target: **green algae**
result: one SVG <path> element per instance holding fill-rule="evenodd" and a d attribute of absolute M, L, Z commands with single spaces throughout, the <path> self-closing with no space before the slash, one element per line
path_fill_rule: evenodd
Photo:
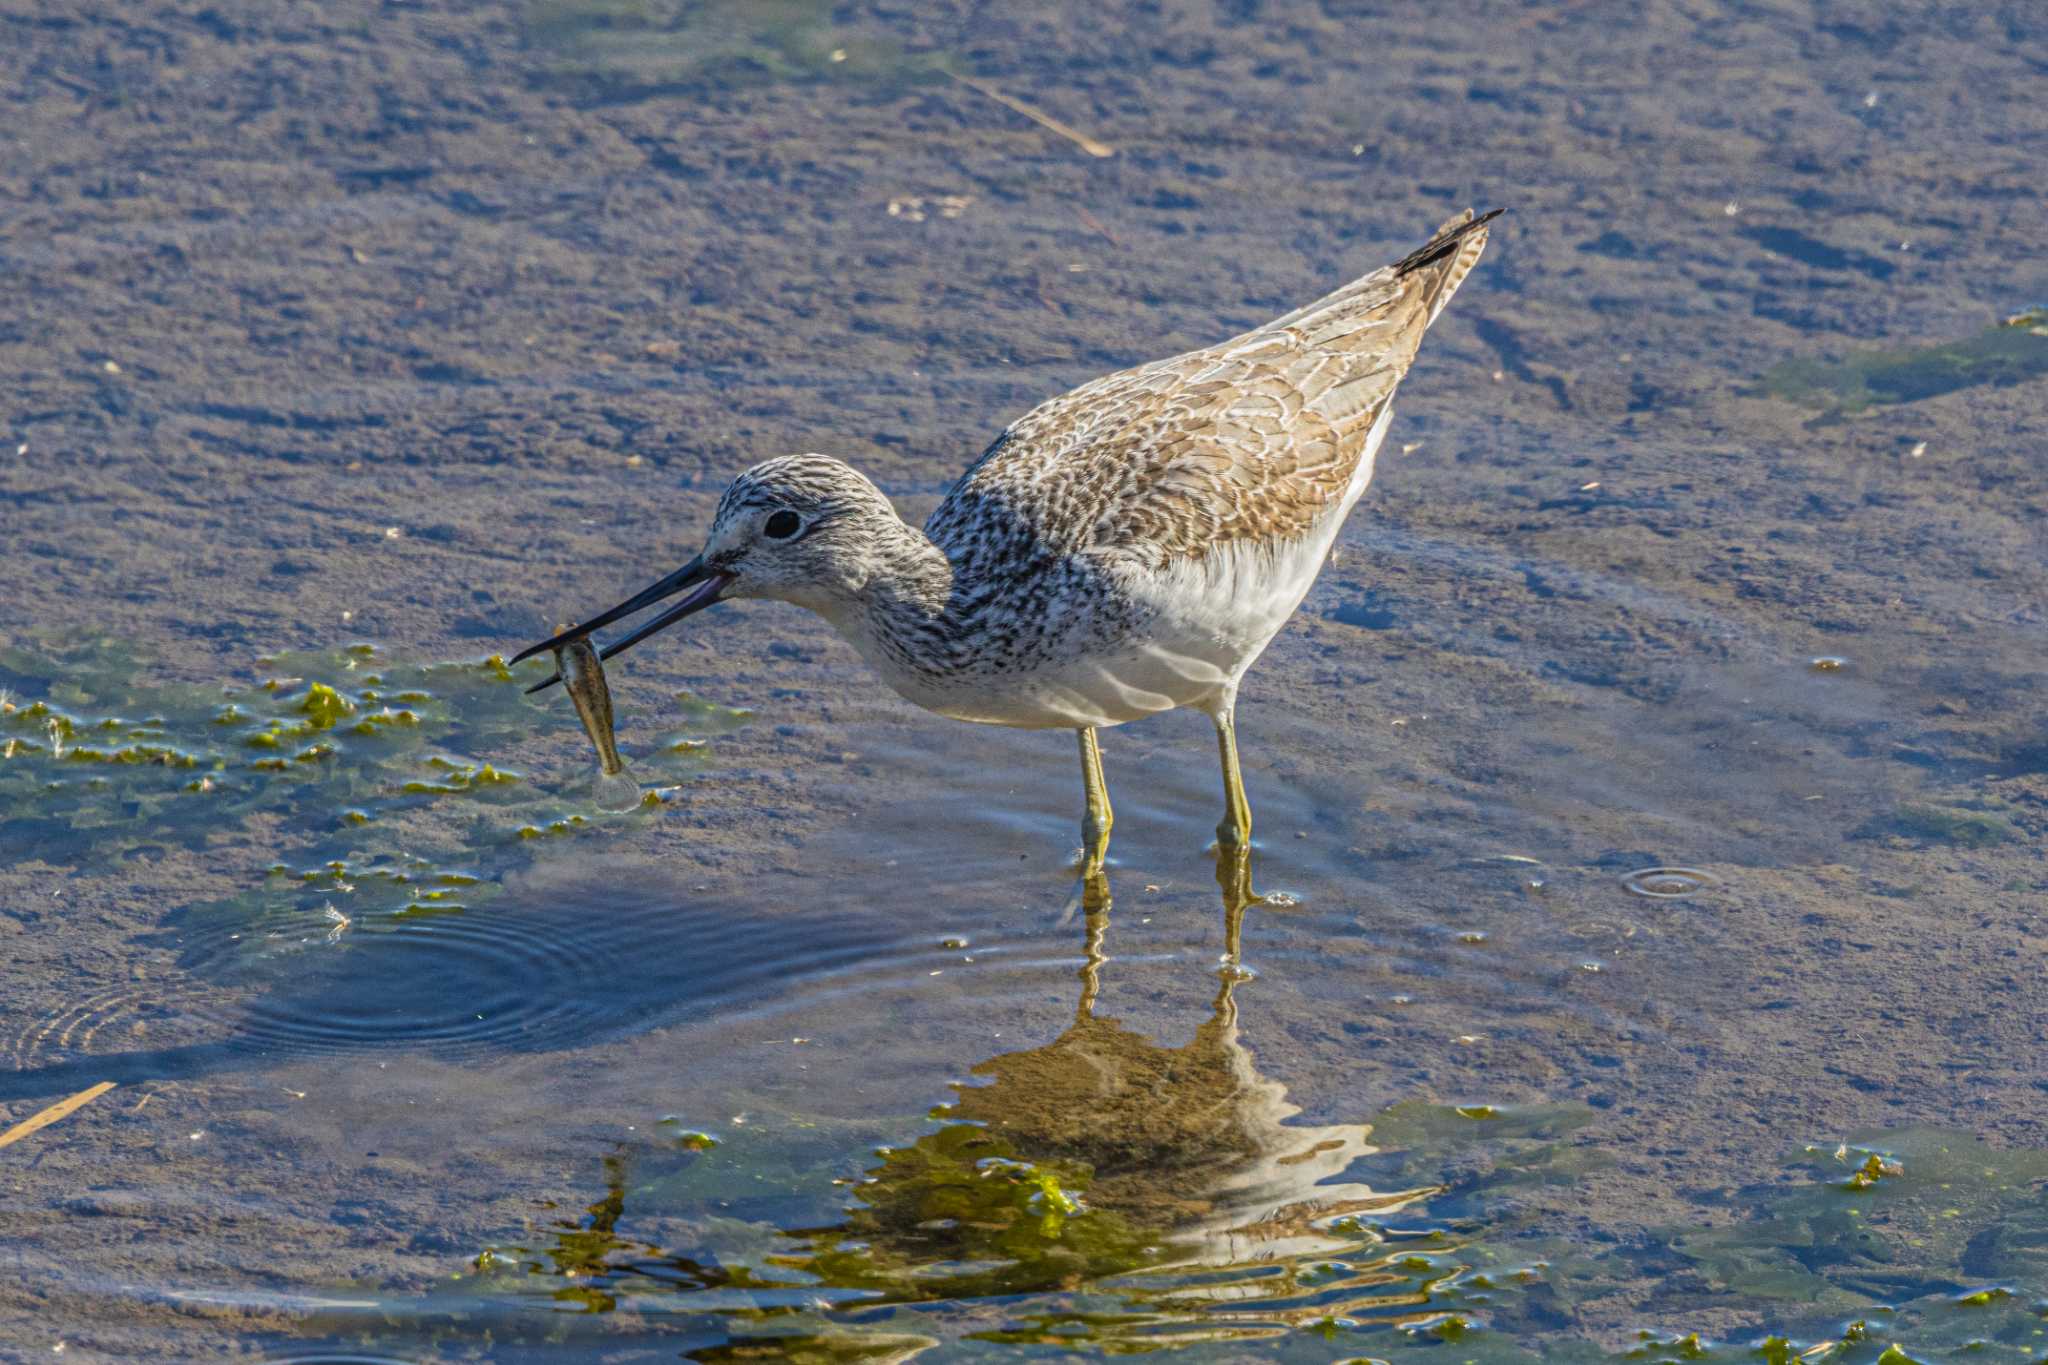
<path fill-rule="evenodd" d="M 2041 325 L 2042 310 L 2030 310 L 1962 340 L 1926 346 L 1865 351 L 1835 362 L 1800 359 L 1779 364 L 1764 375 L 1763 389 L 1771 395 L 1804 404 L 1825 406 L 1844 412 L 1858 412 L 1873 406 L 1912 402 L 1971 387 L 2012 385 L 2048 375 L 2048 326 Z"/>
<path fill-rule="evenodd" d="M 306 694 L 297 699 L 297 710 L 308 716 L 308 724 L 315 730 L 331 729 L 341 719 L 355 712 L 357 705 L 332 686 L 317 682 L 309 684 Z"/>
<path fill-rule="evenodd" d="M 656 1127 L 676 1149 L 693 1152 L 702 1152 L 711 1150 L 719 1145 L 719 1139 L 707 1132 L 686 1127 L 679 1117 L 671 1115 L 660 1120 Z"/>
<path fill-rule="evenodd" d="M 1514 1283 L 1521 1268 L 1491 1263 L 1496 1279 L 1477 1278 L 1467 1244 L 1427 1204 L 1434 1189 L 1358 1185 L 1349 1164 L 1373 1152 L 1365 1125 L 1294 1125 L 1283 1087 L 1258 1076 L 1237 1031 L 1232 976 L 1224 976 L 1210 1019 L 1184 1044 L 1163 1046 L 1082 1005 L 1073 1024 L 1053 1042 L 991 1057 L 955 1086 L 956 1099 L 919 1118 L 886 1123 L 876 1144 L 865 1126 L 800 1115 L 753 1120 L 712 1146 L 675 1147 L 675 1117 L 653 1126 L 662 1141 L 619 1148 L 603 1160 L 608 1195 L 545 1243 L 493 1247 L 474 1264 L 492 1277 L 478 1292 L 517 1292 L 512 1266 L 558 1298 L 568 1276 L 585 1311 L 653 1307 L 650 1296 L 681 1295 L 661 1312 L 691 1311 L 691 1294 L 800 1293 L 818 1303 L 918 1307 L 931 1322 L 957 1308 L 971 1327 L 956 1338 L 982 1346 L 1050 1345 L 1118 1354 L 1169 1344 L 1323 1338 L 1364 1343 L 1392 1329 L 1434 1343 L 1483 1341 L 1500 1283 Z M 1564 1112 L 1505 1110 L 1495 1123 L 1416 1105 L 1402 1116 L 1410 1130 L 1500 1134 L 1504 1146 L 1546 1147 L 1572 1125 Z M 699 1228 L 694 1244 L 652 1249 L 620 1234 L 635 1216 Z M 723 1313 L 737 1350 L 772 1314 Z M 858 1177 L 846 1177 L 848 1150 L 866 1150 Z M 972 1306 L 1002 1302 L 999 1326 Z"/>
<path fill-rule="evenodd" d="M 352 918 L 367 921 L 376 916 L 467 909 L 465 902 L 490 897 L 496 888 L 473 875 L 445 868 L 433 859 L 417 855 L 386 855 L 362 853 L 296 869 L 280 864 L 272 866 L 266 891 L 256 893 L 267 913 L 300 913 L 318 900 L 340 896 L 348 898 Z"/>
<path fill-rule="evenodd" d="M 1629 1358 L 1657 1360 L 1763 1361 L 1783 1365 L 1799 1359 L 1869 1365 L 1881 1360 L 1925 1362 L 1960 1357 L 2028 1363 L 2048 1348 L 2048 1304 L 2037 1297 L 2048 1276 L 2048 1217 L 2035 1194 L 2048 1169 L 2048 1152 L 1992 1150 L 1966 1134 L 1903 1129 L 1850 1142 L 1810 1145 L 1794 1156 L 1788 1173 L 1806 1178 L 1790 1185 L 1771 1180 L 1731 1201 L 1750 1212 L 1733 1225 L 1651 1228 L 1637 1246 L 1596 1247 L 1550 1238 L 1530 1239 L 1517 1250 L 1536 1259 L 1546 1296 L 1558 1309 L 1635 1284 L 1680 1282 L 1682 1303 L 1766 1313 L 1774 1330 L 1751 1340 L 1717 1341 L 1689 1331 L 1647 1335 Z M 1597 1361 L 1599 1353 L 1563 1342 L 1566 1356 Z M 1674 1272 L 1667 1253 L 1678 1254 L 1689 1268 Z"/>
<path fill-rule="evenodd" d="M 395 709 L 385 707 L 376 712 L 365 715 L 350 728 L 356 734 L 367 737 L 374 737 L 392 728 L 410 728 L 419 726 L 420 718 L 417 712 L 405 708 Z M 366 705 L 371 694 L 365 693 Z"/>
<path fill-rule="evenodd" d="M 747 709 L 727 706 L 700 698 L 686 691 L 678 691 L 671 696 L 675 709 L 684 719 L 683 736 L 697 740 L 729 734 L 743 728 L 753 720 L 753 713 Z"/>
<path fill-rule="evenodd" d="M 589 824 L 589 819 L 583 815 L 571 813 L 540 824 L 530 823 L 517 826 L 513 832 L 516 839 L 529 840 L 568 835 Z"/>
<path fill-rule="evenodd" d="M 1995 1152 L 1946 1135 L 1887 1134 L 1806 1149 L 1792 1164 L 1805 1183 L 1743 1193 L 1749 1216 L 1723 1228 L 1662 1228 L 1616 1248 L 1526 1235 L 1514 1209 L 1532 1189 L 1564 1190 L 1614 1156 L 1586 1138 L 1591 1113 L 1579 1107 L 1397 1105 L 1375 1123 L 1375 1183 L 1431 1183 L 1452 1163 L 1467 1174 L 1411 1210 L 1331 1220 L 1315 1255 L 1260 1270 L 1270 1281 L 1203 1271 L 1227 1288 L 1209 1296 L 1173 1258 L 1144 1205 L 1104 1193 L 1109 1165 L 1023 1148 L 952 1105 L 855 1143 L 828 1126 L 816 1141 L 745 1131 L 718 1140 L 653 1126 L 659 1142 L 618 1154 L 618 1189 L 540 1236 L 479 1255 L 467 1288 L 517 1293 L 534 1280 L 566 1310 L 599 1314 L 655 1298 L 701 1292 L 812 1294 L 972 1322 L 954 1341 L 1106 1353 L 1201 1341 L 1249 1352 L 1309 1338 L 1337 1354 L 1481 1362 L 1525 1360 L 1514 1325 L 1532 1302 L 1551 1313 L 1682 1266 L 1707 1306 L 1766 1305 L 1772 1336 L 1720 1342 L 1674 1320 L 1628 1353 L 1636 1360 L 1935 1360 L 1968 1348 L 1975 1359 L 2037 1360 L 2043 1319 L 2028 1287 L 2048 1284 L 2048 1228 L 2026 1199 L 2048 1174 L 2039 1154 Z M 331 904 L 354 922 L 335 950 L 389 922 L 462 914 L 491 896 L 502 873 L 528 856 L 514 829 L 561 836 L 605 823 L 561 808 L 529 781 L 489 782 L 451 793 L 405 793 L 403 783 L 483 770 L 488 750 L 537 718 L 480 664 L 437 669 L 417 727 L 386 750 L 354 745 L 344 723 L 274 752 L 243 749 L 240 735 L 303 723 L 313 668 L 295 660 L 290 685 L 237 692 L 235 721 L 218 726 L 219 692 L 199 688 L 187 706 L 56 691 L 0 716 L 1 733 L 49 748 L 48 721 L 71 748 L 110 735 L 190 752 L 198 768 L 24 755 L 42 775 L 92 772 L 131 794 L 160 776 L 196 808 L 252 799 L 247 764 L 332 742 L 336 752 L 296 770 L 248 809 L 307 842 L 276 862 L 258 890 L 214 911 L 240 927 L 289 926 L 300 936 Z M 1216 1300 L 1283 1282 L 1346 1305 L 1276 1325 L 1233 1318 Z M 689 1243 L 667 1246 L 633 1233 L 634 1209 L 703 1228 Z M 784 1317 L 728 1314 L 736 1344 L 782 1330 Z M 399 833 L 423 814 L 452 830 L 432 848 Z M 848 1153 L 888 1149 L 864 1163 L 847 1197 Z M 735 1191 L 750 1192 L 739 1217 L 710 1216 Z M 1022 1297 L 991 1326 L 988 1304 L 1012 1293 Z M 1344 1290 L 1352 1273 L 1381 1285 L 1369 1296 Z M 1172 1049 L 1179 1075 L 1203 1056 Z M 199 801 L 196 772 L 221 784 Z M 344 777 L 354 793 L 348 805 L 334 799 Z M 345 675 L 326 684 L 354 700 Z M 479 700 L 450 706 L 466 686 Z"/>
<path fill-rule="evenodd" d="M 521 12 L 521 33 L 527 47 L 539 56 L 542 82 L 595 100 L 619 101 L 690 90 L 724 90 L 785 81 L 828 81 L 885 92 L 943 78 L 936 56 L 907 54 L 901 47 L 836 25 L 835 7 L 824 0 L 529 0 Z"/>
<path fill-rule="evenodd" d="M 581 826 L 547 791 L 489 755 L 561 720 L 545 701 L 526 697 L 502 658 L 415 665 L 381 658 L 374 673 L 361 668 L 377 651 L 369 643 L 265 657 L 260 681 L 216 687 L 150 684 L 146 663 L 115 642 L 67 641 L 0 647 L 0 838 L 31 839 L 51 859 L 93 856 L 141 844 L 204 844 L 232 827 L 260 817 L 287 840 L 319 839 L 339 826 L 368 826 L 430 801 L 473 801 L 516 815 L 493 839 L 523 827 L 560 833 Z M 657 751 L 645 764 L 656 781 L 681 782 L 705 767 L 702 748 Z"/>
<path fill-rule="evenodd" d="M 1905 1174 L 1903 1165 L 1886 1153 L 1849 1148 L 1845 1143 L 1836 1153 L 1838 1160 L 1850 1157 L 1852 1153 L 1861 1156 L 1861 1161 L 1856 1163 L 1843 1184 L 1844 1188 L 1852 1190 L 1866 1190 L 1885 1179 L 1897 1177 Z"/>
<path fill-rule="evenodd" d="M 864 1122 L 764 1111 L 715 1141 L 670 1116 L 595 1156 L 591 1201 L 481 1249 L 422 1303 L 427 1312 L 471 1316 L 534 1297 L 581 1322 L 618 1312 L 692 1323 L 695 1359 L 839 1359 L 785 1352 L 801 1342 L 914 1342 L 948 1361 L 1029 1352 L 1066 1360 L 1173 1350 L 1197 1361 L 1413 1362 L 1417 1365 L 1896 1365 L 1970 1361 L 2038 1365 L 2048 1347 L 2048 1213 L 2037 1206 L 2048 1153 L 1989 1149 L 1966 1135 L 1913 1129 L 1803 1147 L 1734 1202 L 1736 1222 L 1585 1237 L 1524 1226 L 1522 1193 L 1556 1176 L 1556 1145 L 1586 1131 L 1569 1108 L 1500 1106 L 1500 1121 L 1475 1124 L 1450 1107 L 1406 1103 L 1381 1116 L 1374 1137 L 1398 1130 L 1429 1145 L 1375 1157 L 1400 1169 L 1471 1171 L 1419 1203 L 1318 1223 L 1329 1240 L 1301 1256 L 1264 1256 L 1248 1243 L 1235 1261 L 1179 1265 L 1142 1210 L 1089 1197 L 1118 1177 L 1110 1169 L 1054 1168 L 947 1105 L 937 1115 Z M 1639 1295 L 1651 1285 L 1635 1340 L 1606 1346 L 1572 1334 L 1576 1296 Z M 1078 1208 L 1051 1225 L 1034 1197 L 1047 1173 Z M 1199 1190 L 1205 1172 L 1158 1157 L 1151 1183 Z M 1872 1261 L 1856 1238 L 1868 1222 L 1898 1241 L 1890 1258 Z M 1875 1155 L 1899 1168 L 1865 1191 L 1844 1184 Z M 1730 1321 L 1729 1309 L 1764 1315 L 1756 1329 L 1716 1336 L 1703 1323 Z M 492 1315 L 509 1338 L 543 1329 L 535 1315 Z"/>
<path fill-rule="evenodd" d="M 401 784 L 400 791 L 409 794 L 454 795 L 516 784 L 524 780 L 521 774 L 497 768 L 487 762 L 475 763 L 434 754 L 427 759 L 428 766 L 438 770 L 432 777 L 411 779 Z"/>
<path fill-rule="evenodd" d="M 1898 837 L 1924 845 L 1938 844 L 1970 849 L 1984 848 L 2023 838 L 2021 831 L 2006 814 L 2013 808 L 1993 798 L 1968 798 L 1954 802 L 1910 802 L 1901 804 L 1887 816 L 1872 819 L 1853 832 L 1856 838 Z"/>
<path fill-rule="evenodd" d="M 121 643 L 50 641 L 0 647 L 0 844 L 29 848 L 51 863 L 108 862 L 136 849 L 207 848 L 259 828 L 269 870 L 236 895 L 175 911 L 182 933 L 244 942 L 256 953 L 265 934 L 297 942 L 310 924 L 325 934 L 331 909 L 339 947 L 407 921 L 460 915 L 494 896 L 503 877 L 540 856 L 532 839 L 564 837 L 599 827 L 573 804 L 495 757 L 533 735 L 564 728 L 563 709 L 527 696 L 502 658 L 418 664 L 378 657 L 374 673 L 362 667 L 377 652 L 367 643 L 260 659 L 258 680 L 213 687 L 152 683 L 147 665 Z M 644 765 L 656 780 L 677 784 L 706 766 L 704 753 L 654 754 Z M 658 799 L 625 819 L 655 819 Z"/>

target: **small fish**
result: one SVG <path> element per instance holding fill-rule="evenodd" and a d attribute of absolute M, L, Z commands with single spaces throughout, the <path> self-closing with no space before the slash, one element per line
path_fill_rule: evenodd
<path fill-rule="evenodd" d="M 614 812 L 632 809 L 640 803 L 641 793 L 637 783 L 625 774 L 625 765 L 618 752 L 614 735 L 613 707 L 601 660 L 589 641 L 580 639 L 554 651 L 562 678 L 599 758 L 600 771 L 595 788 L 595 799 L 600 808 Z"/>

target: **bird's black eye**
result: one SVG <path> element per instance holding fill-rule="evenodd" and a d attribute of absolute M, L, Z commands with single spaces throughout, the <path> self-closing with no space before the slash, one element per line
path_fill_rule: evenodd
<path fill-rule="evenodd" d="M 770 538 L 787 539 L 795 535 L 802 528 L 802 520 L 797 513 L 786 509 L 774 512 L 767 520 L 764 527 L 764 534 Z"/>

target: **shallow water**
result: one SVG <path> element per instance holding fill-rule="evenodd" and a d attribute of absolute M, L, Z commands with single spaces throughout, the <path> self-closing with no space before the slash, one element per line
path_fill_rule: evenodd
<path fill-rule="evenodd" d="M 1574 853 L 1566 795 L 1476 801 L 1424 843 L 1429 810 L 1391 808 L 1370 766 L 1257 771 L 1260 905 L 1233 899 L 1195 835 L 1213 798 L 1197 726 L 1171 720 L 1111 738 L 1119 808 L 1108 909 L 1087 909 L 1071 874 L 1066 743 L 1026 732 L 941 730 L 894 716 L 844 725 L 841 763 L 810 771 L 822 798 L 896 792 L 806 843 L 796 871 L 712 887 L 604 851 L 625 827 L 679 818 L 747 718 L 699 706 L 694 778 L 629 816 L 574 815 L 578 768 L 422 793 L 405 771 L 476 772 L 519 723 L 570 725 L 494 666 L 381 669 L 372 691 L 406 677 L 432 747 L 386 752 L 387 736 L 344 731 L 314 777 L 251 767 L 234 740 L 277 725 L 252 709 L 218 749 L 190 746 L 221 785 L 156 806 L 150 839 L 202 838 L 216 794 L 317 827 L 323 794 L 347 789 L 358 813 L 247 893 L 171 915 L 177 986 L 146 982 L 70 1005 L 13 1040 L 10 1101 L 110 1078 L 152 1096 L 223 1083 L 289 1100 L 289 1114 L 193 1131 L 245 1188 L 147 1194 L 151 1216 L 230 1224 L 263 1208 L 268 1179 L 304 1180 L 307 1140 L 369 1182 L 393 1159 L 451 1201 L 504 1199 L 505 1170 L 540 1159 L 562 1189 L 446 1252 L 438 1285 L 276 1281 L 264 1246 L 225 1250 L 204 1275 L 144 1257 L 139 1279 L 65 1274 L 79 1301 L 217 1315 L 387 1354 L 277 1354 L 282 1359 L 415 1359 L 489 1340 L 492 1359 L 576 1359 L 628 1342 L 887 1358 L 925 1342 L 968 1357 L 1030 1343 L 1298 1355 L 1457 1349 L 1476 1359 L 1569 1342 L 1574 1304 L 1627 1291 L 1651 1322 L 1698 1311 L 1703 1278 L 1810 1349 L 1859 1314 L 1875 1350 L 2003 1340 L 2028 1360 L 2048 1229 L 2033 1226 L 2043 1156 L 1984 1150 L 1962 1133 L 1880 1131 L 1850 1145 L 1824 1119 L 1773 1112 L 1704 1041 L 1747 1009 L 1755 969 L 1726 963 L 1749 882 L 1767 874 L 1814 804 L 1763 779 L 1787 765 L 1817 782 L 1870 706 L 1869 693 L 1789 658 L 1771 704 L 1739 702 L 1780 752 L 1673 787 L 1648 771 L 1618 771 L 1578 799 L 1658 819 L 1642 852 Z M 1605 1246 L 1558 1228 L 1586 1177 L 1612 1165 L 1601 1116 L 1661 1107 L 1770 1163 L 1706 1216 Z M 15 759 L 15 810 L 42 800 L 52 773 L 74 774 L 81 812 L 163 784 L 151 766 L 42 754 Z M 1521 772 L 1604 743 L 1615 717 L 1592 705 L 1538 733 L 1492 732 L 1493 761 Z M 481 808 L 455 824 L 467 871 L 448 871 L 391 827 L 421 806 Z M 343 680 L 331 705 L 367 706 L 346 677 L 369 650 L 300 662 L 301 681 L 250 694 L 301 718 L 319 665 Z M 206 706 L 105 694 L 83 683 L 77 695 L 181 735 Z M 1255 755 L 1314 754 L 1329 741 L 1283 715 L 1260 722 Z M 1708 817 L 1733 783 L 1771 833 L 1714 832 Z M 1709 699 L 1738 684 L 1704 671 L 1693 726 L 1735 726 Z M 69 1207 L 129 1218 L 126 1179 Z M 1715 1353 L 1668 1331 L 1649 1352 Z M 43 669 L 95 677 L 92 653 Z M 1938 1217 L 1969 1220 L 1936 1240 L 1916 1231 Z M 1891 1172 L 1849 1188 L 1874 1151 Z M 1652 868 L 1674 852 L 1719 870 Z M 542 839 L 540 808 L 576 821 Z M 465 1160 L 479 1138 L 513 1150 Z"/>
<path fill-rule="evenodd" d="M 359 1361 L 1087 1358 L 1166 1348 L 1199 1359 L 2014 1361 L 2048 1350 L 2048 990 L 2044 418 L 2037 16 L 1725 4 L 1635 13 L 1234 3 L 1161 12 L 549 2 L 517 6 L 36 15 L 11 28 L 0 264 L 21 303 L 0 338 L 16 398 L 0 427 L 0 1066 L 0 1359 Z M 1105 896 L 1076 878 L 1080 792 L 1071 737 L 964 727 L 914 714 L 793 609 L 726 605 L 612 666 L 621 744 L 643 803 L 600 812 L 590 751 L 568 703 L 498 657 L 682 562 L 732 471 L 790 448 L 844 451 L 920 517 L 992 431 L 1049 392 L 1267 318 L 1400 251 L 1465 203 L 1514 208 L 1408 379 L 1378 479 L 1301 613 L 1251 675 L 1239 718 L 1258 839 L 1247 870 L 1207 848 L 1220 797 L 1206 721 L 1169 715 L 1103 737 L 1116 823 Z"/>

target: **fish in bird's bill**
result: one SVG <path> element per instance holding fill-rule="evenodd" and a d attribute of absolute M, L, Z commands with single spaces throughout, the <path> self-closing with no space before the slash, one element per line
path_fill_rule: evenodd
<path fill-rule="evenodd" d="M 604 669 L 595 649 L 586 638 L 575 638 L 554 650 L 560 674 L 598 756 L 599 772 L 593 793 L 598 807 L 612 811 L 630 810 L 641 802 L 640 786 L 627 774 L 615 740 L 613 706 Z"/>

